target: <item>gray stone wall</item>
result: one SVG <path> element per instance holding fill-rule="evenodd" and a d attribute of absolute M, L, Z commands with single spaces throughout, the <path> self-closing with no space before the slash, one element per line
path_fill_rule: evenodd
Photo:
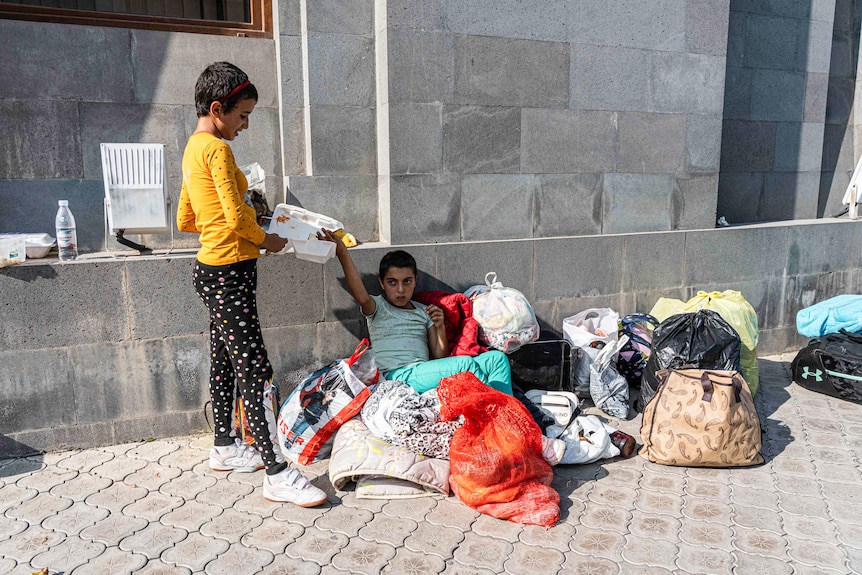
<path fill-rule="evenodd" d="M 820 202 L 821 162 L 834 164 L 841 153 L 834 150 L 838 129 L 832 117 L 846 114 L 835 107 L 834 90 L 845 90 L 830 72 L 834 22 L 836 33 L 847 26 L 843 14 L 837 14 L 835 0 L 804 2 L 790 0 L 765 3 L 751 0 L 732 0 L 728 35 L 727 66 L 718 207 L 718 214 L 733 223 L 798 219 L 823 216 L 826 202 Z"/>
<path fill-rule="evenodd" d="M 56 449 L 109 444 L 204 430 L 204 405 L 208 398 L 208 325 L 204 306 L 198 301 L 191 284 L 192 253 L 170 257 L 139 257 L 67 264 L 32 262 L 0 270 L 0 309 L 4 310 L 0 339 L 0 457 L 35 449 Z M 486 271 L 495 271 L 503 285 L 521 290 L 533 304 L 546 338 L 560 334 L 563 318 L 590 307 L 609 306 L 621 313 L 650 310 L 660 296 L 686 299 L 700 290 L 738 289 L 757 311 L 760 330 L 759 354 L 768 354 L 799 348 L 805 341 L 795 333 L 795 314 L 803 307 L 841 293 L 858 293 L 862 285 L 860 245 L 862 223 L 832 220 L 756 227 L 487 242 L 407 245 L 420 267 L 419 288 L 461 291 L 482 281 Z M 365 333 L 364 321 L 346 290 L 341 269 L 335 260 L 320 266 L 286 255 L 265 257 L 259 261 L 258 301 L 264 335 L 280 388 L 285 395 L 309 370 L 349 353 Z M 370 291 L 379 293 L 374 272 L 387 247 L 365 247 L 351 251 Z"/>
<path fill-rule="evenodd" d="M 274 43 L 270 40 L 0 20 L 0 77 L 0 114 L 6 121 L 8 129 L 0 145 L 0 232 L 47 232 L 53 236 L 57 199 L 68 199 L 76 220 L 80 249 L 89 252 L 104 250 L 104 190 L 99 145 L 103 142 L 148 142 L 166 144 L 168 188 L 175 209 L 181 183 L 181 158 L 188 137 L 195 129 L 194 85 L 199 73 L 215 60 L 230 60 L 247 72 L 258 89 L 260 98 L 248 128 L 232 145 L 239 165 L 258 161 L 267 173 L 269 202 L 283 201 L 281 190 L 282 159 L 280 155 L 279 99 Z M 168 247 L 169 235 L 143 237 L 144 243 L 153 247 Z M 198 246 L 194 235 L 177 234 L 175 246 Z M 121 247 L 111 238 L 108 245 L 113 249 Z"/>

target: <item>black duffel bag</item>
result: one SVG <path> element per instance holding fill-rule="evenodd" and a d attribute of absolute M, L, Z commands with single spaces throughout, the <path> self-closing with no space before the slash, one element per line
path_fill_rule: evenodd
<path fill-rule="evenodd" d="M 540 340 L 522 345 L 519 349 L 508 354 L 513 384 L 519 386 L 525 391 L 532 389 L 537 389 L 574 392 L 576 385 L 574 370 L 580 352 L 578 348 L 574 348 L 565 340 Z"/>
<path fill-rule="evenodd" d="M 843 329 L 839 332 L 832 333 L 810 340 L 809 345 L 798 352 L 791 365 L 793 381 L 807 389 L 856 403 L 862 404 L 862 335 L 851 333 Z"/>
<path fill-rule="evenodd" d="M 656 375 L 658 371 L 686 366 L 699 369 L 738 371 L 740 366 L 740 341 L 738 332 L 717 313 L 711 310 L 700 310 L 696 312 L 683 313 L 671 316 L 660 323 L 653 333 L 650 356 L 642 376 L 640 393 L 637 403 L 637 409 L 642 412 L 657 391 L 660 381 Z"/>

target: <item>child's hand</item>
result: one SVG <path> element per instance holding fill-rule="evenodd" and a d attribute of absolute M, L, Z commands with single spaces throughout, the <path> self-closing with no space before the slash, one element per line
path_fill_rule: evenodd
<path fill-rule="evenodd" d="M 266 233 L 264 240 L 259 246 L 263 248 L 269 253 L 277 253 L 283 250 L 287 244 L 287 240 L 275 234 L 270 233 Z"/>
<path fill-rule="evenodd" d="M 322 227 L 321 230 L 317 232 L 316 236 L 318 240 L 324 241 L 328 241 L 332 242 L 336 244 L 336 254 L 339 254 L 345 252 L 347 248 L 344 244 L 339 238 L 335 236 L 333 231 L 328 230 Z"/>
<path fill-rule="evenodd" d="M 444 329 L 444 315 L 442 309 L 435 305 L 431 304 L 425 308 L 425 312 L 428 314 L 435 326 L 439 329 Z"/>

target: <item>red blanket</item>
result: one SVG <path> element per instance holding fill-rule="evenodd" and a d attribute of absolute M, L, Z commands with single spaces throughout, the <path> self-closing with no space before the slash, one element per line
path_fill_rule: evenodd
<path fill-rule="evenodd" d="M 453 293 L 442 291 L 426 291 L 413 294 L 413 299 L 424 304 L 434 304 L 441 308 L 444 314 L 444 325 L 451 356 L 461 355 L 476 356 L 488 349 L 479 343 L 479 325 L 472 316 L 472 304 L 469 298 L 461 293 Z"/>

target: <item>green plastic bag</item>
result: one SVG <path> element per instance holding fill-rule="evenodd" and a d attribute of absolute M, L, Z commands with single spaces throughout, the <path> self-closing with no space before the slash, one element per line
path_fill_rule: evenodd
<path fill-rule="evenodd" d="M 673 315 L 681 313 L 695 312 L 701 309 L 708 309 L 716 312 L 737 331 L 741 341 L 740 370 L 754 397 L 759 385 L 759 367 L 757 362 L 756 349 L 759 337 L 758 332 L 758 322 L 756 312 L 739 291 L 727 290 L 721 292 L 714 291 L 710 292 L 700 291 L 686 302 L 669 298 L 660 298 L 649 313 L 661 322 Z"/>

